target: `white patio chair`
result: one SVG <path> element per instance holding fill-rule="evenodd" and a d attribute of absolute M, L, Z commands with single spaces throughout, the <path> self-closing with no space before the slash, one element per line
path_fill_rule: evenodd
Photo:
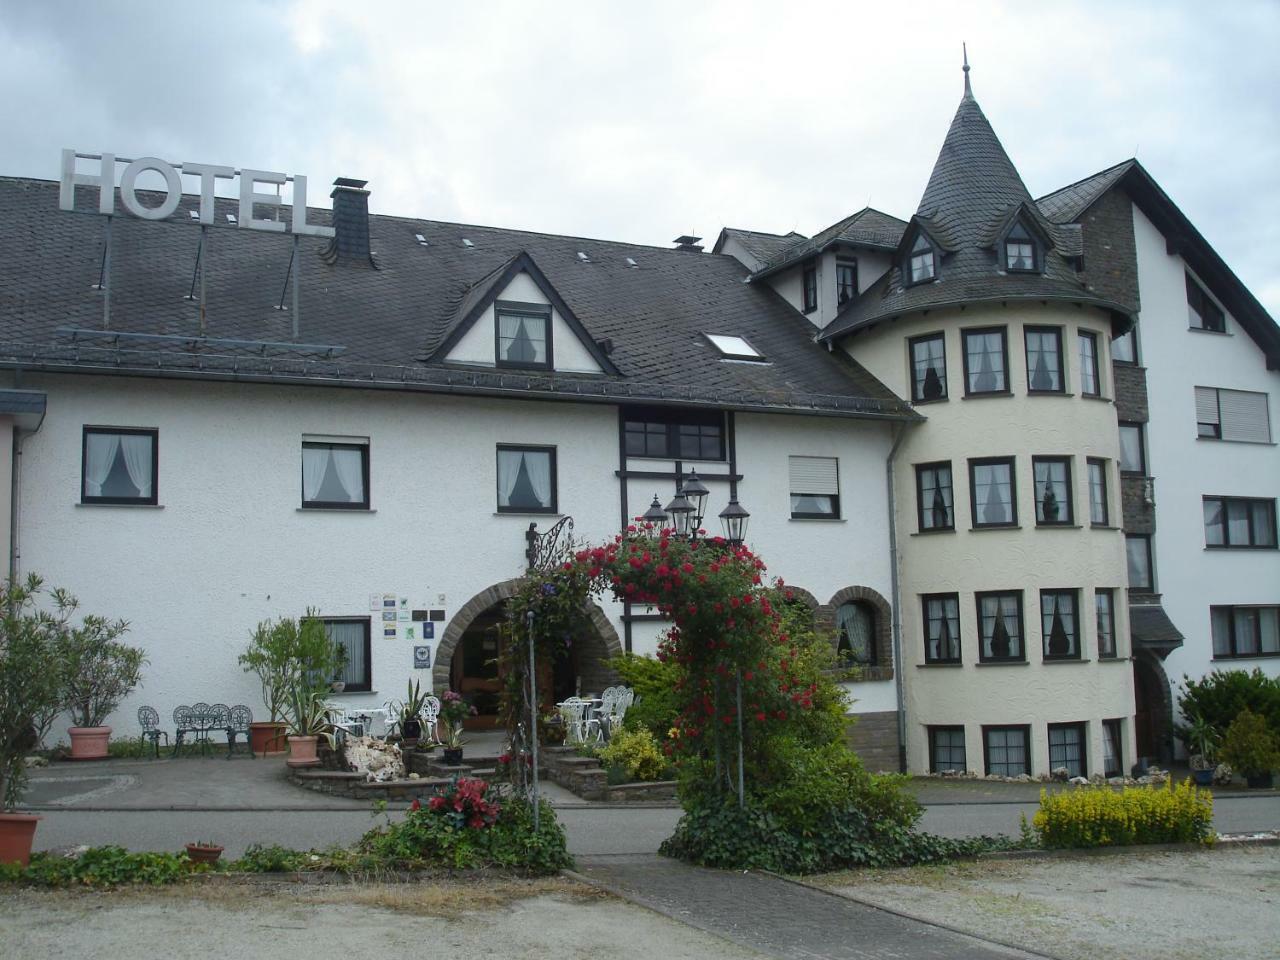
<path fill-rule="evenodd" d="M 579 697 L 571 697 L 557 705 L 566 726 L 566 739 L 572 742 L 579 743 L 585 742 L 587 731 L 587 716 L 592 702 Z"/>

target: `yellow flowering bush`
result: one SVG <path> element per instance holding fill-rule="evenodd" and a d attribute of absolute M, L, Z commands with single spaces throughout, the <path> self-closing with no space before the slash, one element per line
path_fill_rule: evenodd
<path fill-rule="evenodd" d="M 607 766 L 617 766 L 623 768 L 632 781 L 654 781 L 661 778 L 669 763 L 648 728 L 629 730 L 624 728 L 613 735 L 609 743 L 599 751 L 598 757 Z"/>
<path fill-rule="evenodd" d="M 1106 786 L 1084 786 L 1068 791 L 1053 793 L 1041 790 L 1040 808 L 1034 816 L 1033 824 L 1044 848 L 1084 848 L 1104 846 L 1161 843 L 1212 843 L 1215 834 L 1212 828 L 1213 794 L 1187 780 L 1180 785 L 1128 787 L 1118 792 Z"/>

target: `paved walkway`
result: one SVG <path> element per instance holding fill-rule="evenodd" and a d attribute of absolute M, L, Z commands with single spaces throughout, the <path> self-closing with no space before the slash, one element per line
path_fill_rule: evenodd
<path fill-rule="evenodd" d="M 1035 958 L 1043 955 L 982 940 L 760 873 L 700 869 L 653 855 L 580 859 L 579 872 L 618 895 L 662 914 L 770 956 L 787 960 L 1003 960 L 1007 958 Z"/>

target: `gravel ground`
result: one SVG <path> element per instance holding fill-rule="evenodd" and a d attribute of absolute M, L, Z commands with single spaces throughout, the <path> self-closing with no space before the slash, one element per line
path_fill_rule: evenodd
<path fill-rule="evenodd" d="M 347 960 L 351 958 L 445 956 L 453 960 L 491 960 L 495 957 L 570 960 L 601 956 L 673 960 L 759 960 L 755 952 L 566 881 L 549 880 L 478 886 L 419 884 L 349 886 L 214 884 L 159 890 L 119 890 L 105 893 L 28 891 L 0 895 L 0 960 L 119 960 L 207 960 L 211 957 L 270 957 L 275 960 Z"/>
<path fill-rule="evenodd" d="M 818 879 L 818 883 L 863 901 L 1068 960 L 1092 960 L 1101 956 L 1141 960 L 1199 960 L 1205 957 L 1230 957 L 1234 960 L 1273 960 L 1280 955 L 1280 847 L 1254 847 L 1225 851 L 1154 853 L 1005 861 L 993 860 L 891 871 L 833 874 Z"/>

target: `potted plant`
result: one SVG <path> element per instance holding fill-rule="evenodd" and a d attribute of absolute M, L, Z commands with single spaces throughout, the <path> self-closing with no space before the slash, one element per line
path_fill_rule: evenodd
<path fill-rule="evenodd" d="M 1224 761 L 1244 775 L 1249 788 L 1270 788 L 1273 784 L 1272 772 L 1280 765 L 1280 739 L 1270 729 L 1265 718 L 1246 708 L 1240 712 L 1228 728 L 1222 742 L 1221 754 Z"/>
<path fill-rule="evenodd" d="M 16 811 L 27 782 L 25 754 L 38 745 L 37 719 L 55 713 L 65 700 L 60 671 L 60 649 L 67 627 L 66 619 L 76 602 L 62 590 L 52 591 L 53 612 L 38 610 L 35 603 L 42 589 L 41 579 L 33 575 L 24 582 L 7 581 L 0 585 L 0 864 L 17 863 L 25 866 L 29 860 L 34 834 L 40 816 Z"/>
<path fill-rule="evenodd" d="M 190 861 L 194 864 L 207 864 L 211 865 L 217 862 L 225 847 L 208 840 L 198 840 L 194 842 L 185 844 L 185 850 Z"/>
<path fill-rule="evenodd" d="M 1189 752 L 1189 765 L 1196 784 L 1200 786 L 1211 786 L 1213 782 L 1219 738 L 1217 730 L 1201 715 L 1193 714 L 1188 718 L 1190 722 L 1185 731 L 1184 736 Z"/>
<path fill-rule="evenodd" d="M 327 689 L 316 686 L 314 681 L 298 678 L 291 688 L 285 704 L 285 710 L 290 756 L 286 763 L 291 767 L 304 767 L 315 766 L 321 763 L 317 753 L 319 739 L 324 736 L 331 749 L 336 747 L 336 738 L 329 720 L 326 699 Z"/>
<path fill-rule="evenodd" d="M 403 746 L 405 744 L 412 745 L 422 738 L 421 715 L 430 692 L 422 693 L 419 681 L 415 679 L 408 681 L 406 699 L 392 703 L 392 708 L 396 713 Z"/>
<path fill-rule="evenodd" d="M 238 657 L 238 662 L 245 671 L 256 675 L 261 685 L 262 697 L 269 720 L 250 724 L 250 746 L 254 754 L 281 753 L 286 749 L 284 715 L 291 688 L 301 679 L 327 678 L 341 676 L 340 660 L 345 665 L 345 649 L 331 640 L 321 621 L 316 618 L 312 609 L 301 620 L 286 618 L 260 623 L 252 635 L 247 650 Z"/>
<path fill-rule="evenodd" d="M 339 644 L 335 644 L 334 655 L 334 668 L 330 684 L 330 688 L 333 693 L 342 693 L 345 689 L 345 672 L 348 662 L 348 655 L 345 647 Z"/>
<path fill-rule="evenodd" d="M 110 621 L 97 615 L 87 615 L 79 626 L 64 630 L 60 647 L 65 707 L 72 713 L 73 724 L 68 731 L 71 742 L 71 760 L 103 759 L 108 755 L 107 746 L 111 730 L 104 721 L 140 682 L 142 666 L 146 663 L 143 651 L 118 641 L 129 627 L 125 620 Z"/>
<path fill-rule="evenodd" d="M 441 705 L 439 718 L 445 728 L 443 759 L 444 763 L 450 765 L 459 765 L 462 760 L 462 748 L 467 741 L 463 736 L 463 725 L 465 720 L 476 713 L 475 708 L 468 704 L 459 693 L 448 689 L 441 697 Z"/>

